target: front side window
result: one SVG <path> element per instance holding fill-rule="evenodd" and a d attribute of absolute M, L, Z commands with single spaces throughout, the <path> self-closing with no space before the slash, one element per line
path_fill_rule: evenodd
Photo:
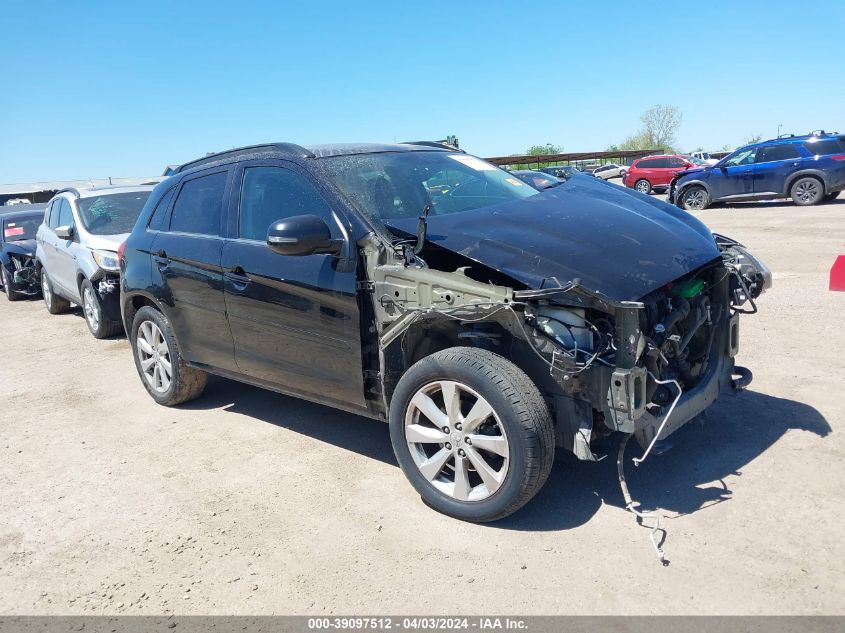
<path fill-rule="evenodd" d="M 763 163 L 800 158 L 799 153 L 794 144 L 781 144 L 779 145 L 771 145 L 760 148 L 757 154 L 757 163 Z"/>
<path fill-rule="evenodd" d="M 391 219 L 417 218 L 428 205 L 431 216 L 459 213 L 502 204 L 536 195 L 538 191 L 507 172 L 470 155 L 448 152 L 409 151 L 330 157 L 323 159 L 324 168 L 340 189 L 360 211 L 377 225 L 386 225 Z"/>
<path fill-rule="evenodd" d="M 730 167 L 753 164 L 755 160 L 757 152 L 757 148 L 748 148 L 739 150 L 727 158 L 722 165 L 725 167 Z"/>
<path fill-rule="evenodd" d="M 48 218 L 48 226 L 53 229 L 57 228 L 59 225 L 59 219 L 61 207 L 61 203 L 62 199 L 60 198 L 53 201 L 50 206 Z"/>
<path fill-rule="evenodd" d="M 669 167 L 673 168 L 684 167 L 686 164 L 684 160 L 678 157 L 672 157 L 668 159 Z"/>
<path fill-rule="evenodd" d="M 74 226 L 74 220 L 71 207 L 69 201 L 63 197 L 61 200 L 61 206 L 59 211 L 57 227 L 61 227 Z"/>
<path fill-rule="evenodd" d="M 227 172 L 218 172 L 186 181 L 179 193 L 173 208 L 170 225 L 170 231 L 190 233 L 205 235 L 218 235 L 220 230 L 223 199 L 227 176 Z"/>
<path fill-rule="evenodd" d="M 331 219 L 331 210 L 312 184 L 305 176 L 286 168 L 266 166 L 244 168 L 239 209 L 239 237 L 246 239 L 265 241 L 270 225 L 279 220 L 300 215 L 317 215 L 328 221 Z"/>
<path fill-rule="evenodd" d="M 131 232 L 150 193 L 148 190 L 139 192 L 113 193 L 81 198 L 77 200 L 81 222 L 88 232 L 95 235 L 116 235 Z"/>

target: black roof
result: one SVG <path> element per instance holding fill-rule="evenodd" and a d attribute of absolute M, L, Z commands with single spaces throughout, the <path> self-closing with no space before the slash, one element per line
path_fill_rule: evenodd
<path fill-rule="evenodd" d="M 4 206 L 0 206 L 0 218 L 7 219 L 18 216 L 25 216 L 38 214 L 43 212 L 47 205 L 46 203 L 35 203 L 31 204 L 24 204 Z"/>
<path fill-rule="evenodd" d="M 173 173 L 181 173 L 197 168 L 220 164 L 234 160 L 245 160 L 261 158 L 320 158 L 349 155 L 394 152 L 429 151 L 446 151 L 445 147 L 439 146 L 412 144 L 343 143 L 302 146 L 290 143 L 271 143 L 238 148 L 210 155 L 184 164 L 175 169 Z"/>

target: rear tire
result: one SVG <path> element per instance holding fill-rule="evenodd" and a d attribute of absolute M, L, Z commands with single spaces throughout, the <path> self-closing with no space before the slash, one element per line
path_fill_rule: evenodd
<path fill-rule="evenodd" d="M 651 184 L 648 180 L 644 179 L 640 179 L 636 181 L 634 186 L 635 190 L 646 195 L 650 194 L 652 190 Z"/>
<path fill-rule="evenodd" d="M 682 208 L 688 211 L 700 211 L 706 209 L 710 202 L 708 193 L 704 187 L 698 186 L 691 186 L 683 191 L 681 198 Z"/>
<path fill-rule="evenodd" d="M 389 419 L 392 446 L 402 470 L 425 503 L 442 513 L 465 521 L 486 522 L 501 519 L 518 510 L 534 497 L 548 478 L 553 463 L 555 444 L 551 415 L 537 387 L 520 368 L 501 356 L 482 349 L 455 347 L 438 352 L 417 362 L 400 378 L 391 400 Z"/>
<path fill-rule="evenodd" d="M 20 300 L 24 295 L 12 289 L 13 280 L 4 265 L 0 264 L 0 268 L 2 268 L 2 282 L 7 299 L 11 302 Z"/>
<path fill-rule="evenodd" d="M 54 293 L 52 283 L 47 274 L 45 269 L 41 268 L 41 283 L 42 295 L 47 309 L 50 314 L 56 315 L 67 311 L 70 307 L 70 302 Z"/>
<path fill-rule="evenodd" d="M 97 339 L 105 339 L 116 335 L 122 332 L 124 326 L 119 322 L 108 319 L 103 308 L 102 300 L 98 293 L 88 279 L 84 279 L 80 287 L 80 294 L 82 301 L 82 307 L 84 316 L 90 332 Z"/>
<path fill-rule="evenodd" d="M 195 399 L 201 395 L 206 385 L 207 373 L 188 366 L 182 356 L 170 323 L 162 313 L 152 307 L 144 306 L 136 313 L 131 329 L 130 338 L 135 364 L 143 385 L 154 400 L 163 406 L 174 406 Z"/>
<path fill-rule="evenodd" d="M 802 177 L 795 181 L 791 187 L 790 191 L 790 195 L 794 203 L 799 206 L 810 206 L 818 203 L 824 198 L 824 185 L 818 178 L 807 176 L 809 177 Z"/>

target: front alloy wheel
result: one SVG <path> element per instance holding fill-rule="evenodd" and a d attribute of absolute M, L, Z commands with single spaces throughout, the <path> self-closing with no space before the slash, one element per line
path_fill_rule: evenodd
<path fill-rule="evenodd" d="M 427 504 L 440 512 L 459 519 L 478 522 L 493 521 L 506 517 L 525 505 L 541 488 L 551 471 L 555 446 L 553 426 L 548 408 L 537 387 L 519 367 L 504 357 L 483 349 L 456 347 L 437 352 L 413 364 L 398 382 L 391 398 L 389 416 L 391 442 L 399 464 L 409 481 Z"/>
<path fill-rule="evenodd" d="M 140 325 L 136 341 L 137 352 L 142 375 L 148 386 L 157 393 L 164 394 L 170 389 L 173 371 L 169 348 L 159 327 L 151 321 L 145 321 Z"/>
<path fill-rule="evenodd" d="M 83 292 L 83 309 L 86 320 L 92 332 L 98 331 L 100 326 L 100 313 L 98 301 L 95 301 L 93 288 L 89 287 L 84 287 Z"/>
<path fill-rule="evenodd" d="M 682 196 L 682 202 L 684 210 L 693 211 L 700 211 L 706 208 L 708 204 L 708 196 L 706 191 L 703 187 L 691 187 L 684 192 Z"/>
<path fill-rule="evenodd" d="M 509 444 L 503 427 L 489 402 L 465 384 L 446 380 L 428 384 L 419 389 L 412 398 L 405 417 L 405 436 L 410 453 L 418 470 L 439 491 L 460 501 L 476 501 L 485 499 L 497 491 L 508 473 Z"/>

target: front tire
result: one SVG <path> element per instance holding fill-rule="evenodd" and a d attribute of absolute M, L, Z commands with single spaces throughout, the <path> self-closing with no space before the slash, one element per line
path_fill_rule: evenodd
<path fill-rule="evenodd" d="M 417 362 L 400 378 L 392 398 L 389 417 L 392 446 L 403 472 L 426 503 L 440 512 L 458 519 L 476 522 L 494 521 L 513 514 L 535 496 L 547 479 L 552 467 L 555 447 L 553 426 L 549 411 L 536 386 L 520 368 L 501 356 L 482 349 L 457 347 L 440 351 Z"/>
<path fill-rule="evenodd" d="M 792 186 L 790 190 L 790 195 L 796 205 L 801 206 L 809 206 L 814 205 L 820 202 L 824 196 L 824 186 L 822 182 L 816 178 L 812 177 L 801 177 Z"/>
<path fill-rule="evenodd" d="M 130 337 L 136 368 L 144 386 L 153 399 L 158 403 L 165 406 L 174 406 L 195 399 L 201 395 L 207 382 L 207 373 L 188 366 L 182 357 L 170 323 L 162 313 L 147 305 L 138 311 L 133 321 Z"/>
<path fill-rule="evenodd" d="M 691 186 L 684 191 L 681 197 L 682 207 L 688 211 L 700 211 L 706 209 L 710 202 L 708 193 L 702 186 Z"/>
<path fill-rule="evenodd" d="M 90 281 L 84 278 L 80 288 L 80 293 L 82 300 L 82 307 L 84 316 L 90 332 L 97 339 L 104 339 L 115 336 L 121 332 L 123 328 L 120 322 L 111 320 L 107 317 L 103 307 L 102 300 Z"/>
<path fill-rule="evenodd" d="M 637 180 L 634 186 L 635 190 L 639 192 L 647 195 L 651 193 L 652 189 L 651 183 L 645 179 Z"/>
<path fill-rule="evenodd" d="M 2 268 L 2 284 L 8 301 L 12 302 L 20 300 L 24 295 L 12 289 L 12 277 L 6 268 L 0 263 L 0 268 Z"/>
<path fill-rule="evenodd" d="M 70 308 L 70 302 L 59 296 L 54 293 L 52 283 L 47 275 L 46 270 L 41 268 L 41 283 L 42 295 L 46 307 L 49 313 L 55 315 L 65 312 Z"/>

